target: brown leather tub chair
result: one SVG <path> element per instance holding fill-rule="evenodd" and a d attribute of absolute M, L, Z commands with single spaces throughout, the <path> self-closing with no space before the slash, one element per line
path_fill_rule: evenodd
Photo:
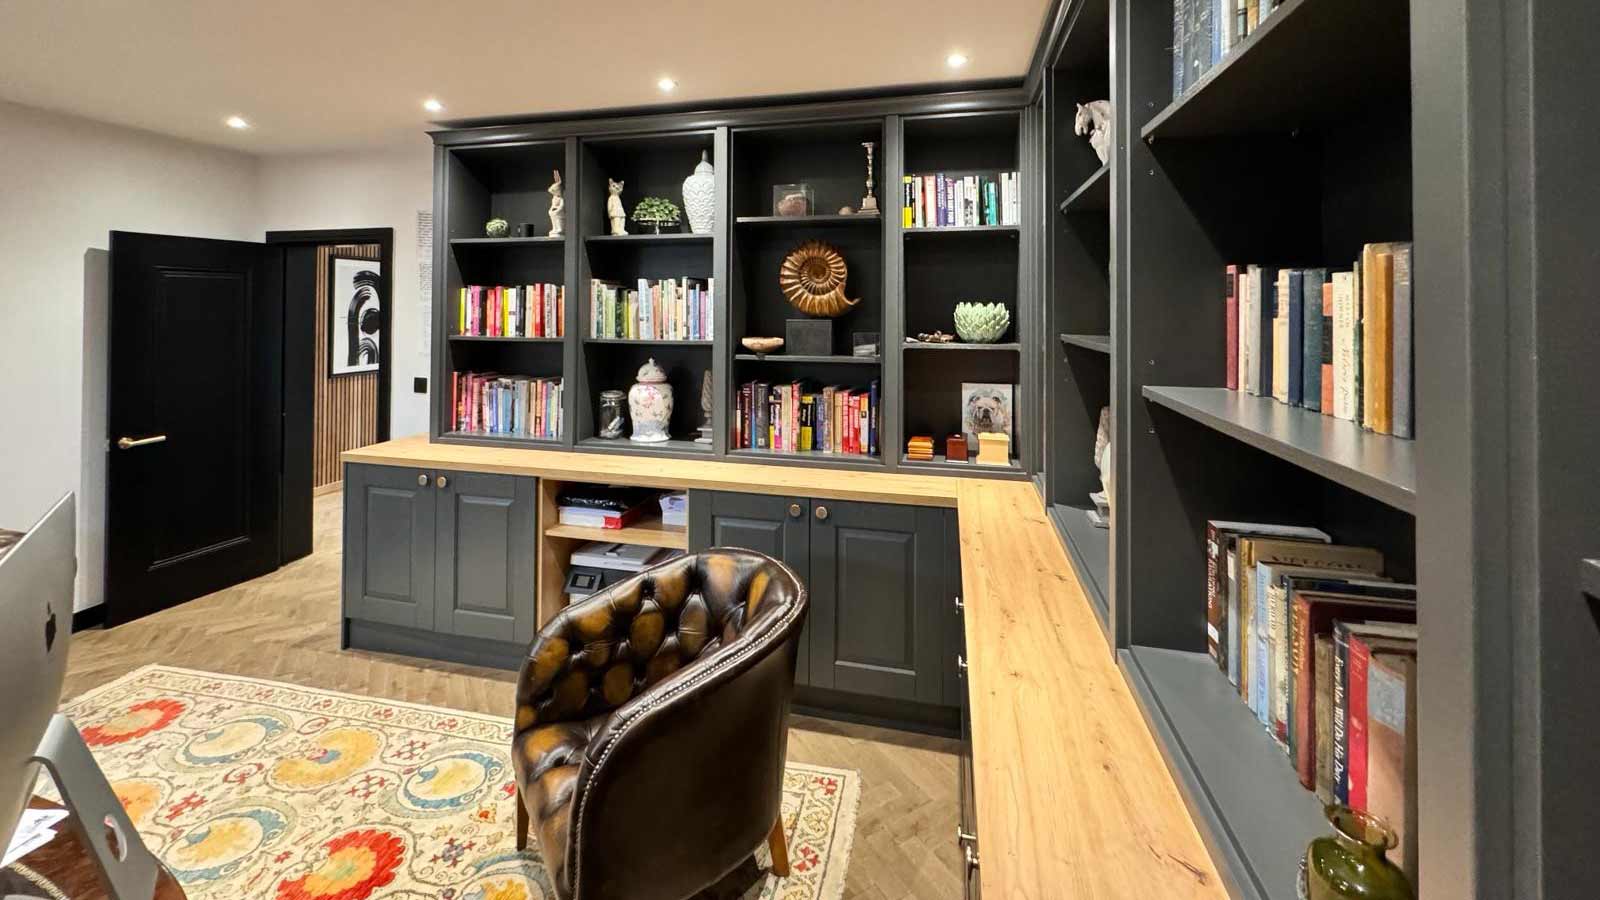
<path fill-rule="evenodd" d="M 766 836 L 773 853 L 773 872 L 788 875 L 780 818 L 780 798 L 798 642 L 808 607 L 807 591 L 792 569 L 762 553 L 715 548 L 661 565 L 566 607 L 536 636 L 519 675 L 513 753 L 518 795 L 518 849 L 525 848 L 530 816 L 555 890 L 563 900 L 681 900 L 691 897 L 742 865 Z"/>

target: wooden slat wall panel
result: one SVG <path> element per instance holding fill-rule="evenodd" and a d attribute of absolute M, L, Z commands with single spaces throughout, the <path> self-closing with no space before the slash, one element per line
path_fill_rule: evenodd
<path fill-rule="evenodd" d="M 318 247 L 316 258 L 316 342 L 315 346 L 316 390 L 314 405 L 314 455 L 313 486 L 318 487 L 341 480 L 340 452 L 376 443 L 378 372 L 329 377 L 328 339 L 329 300 L 327 283 L 331 256 L 338 256 L 378 260 L 381 251 L 377 244 L 359 245 L 330 245 Z M 381 338 L 389 341 L 390 335 L 384 334 Z"/>

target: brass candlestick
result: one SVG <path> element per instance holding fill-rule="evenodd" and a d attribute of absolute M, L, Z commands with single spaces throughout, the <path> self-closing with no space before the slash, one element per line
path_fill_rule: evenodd
<path fill-rule="evenodd" d="M 877 200 L 874 194 L 873 162 L 875 143 L 870 141 L 861 143 L 866 151 L 866 194 L 859 207 L 858 214 L 878 214 L 879 210 Z"/>

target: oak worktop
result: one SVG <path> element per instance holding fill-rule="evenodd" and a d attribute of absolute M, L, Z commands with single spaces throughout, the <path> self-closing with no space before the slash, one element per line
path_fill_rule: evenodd
<path fill-rule="evenodd" d="M 1225 891 L 1031 483 L 632 455 L 437 444 L 420 435 L 344 452 L 344 462 L 487 472 L 677 489 L 703 489 L 957 508 L 959 522 L 981 876 L 984 896 L 1008 900 L 1225 898 Z"/>

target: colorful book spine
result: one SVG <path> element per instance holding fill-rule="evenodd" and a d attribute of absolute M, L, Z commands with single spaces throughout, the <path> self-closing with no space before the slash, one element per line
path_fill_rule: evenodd
<path fill-rule="evenodd" d="M 1226 267 L 1224 287 L 1225 329 L 1225 384 L 1228 389 L 1239 390 L 1239 323 L 1240 319 L 1239 298 L 1239 265 L 1230 265 Z"/>
<path fill-rule="evenodd" d="M 1334 408 L 1333 344 L 1334 340 L 1333 315 L 1334 305 L 1334 287 L 1330 278 L 1324 281 L 1321 287 L 1320 346 L 1320 394 L 1321 398 L 1319 410 L 1324 416 L 1332 416 Z"/>
<path fill-rule="evenodd" d="M 1289 271 L 1286 279 L 1286 387 L 1287 403 L 1292 406 L 1303 406 L 1305 401 L 1303 390 L 1304 348 L 1304 286 L 1305 274 L 1303 270 L 1295 269 Z"/>
<path fill-rule="evenodd" d="M 1347 649 L 1346 674 L 1347 684 L 1346 793 L 1347 803 L 1357 809 L 1367 809 L 1368 689 L 1368 672 L 1372 650 L 1360 634 L 1349 634 L 1346 639 Z"/>
<path fill-rule="evenodd" d="M 1392 255 L 1392 370 L 1391 417 L 1393 434 L 1397 437 L 1408 439 L 1414 438 L 1413 405 L 1413 309 L 1411 285 L 1411 244 L 1404 243 L 1395 245 Z"/>
<path fill-rule="evenodd" d="M 1302 405 L 1308 410 L 1320 412 L 1322 393 L 1321 374 L 1322 370 L 1323 320 L 1323 287 L 1326 282 L 1327 269 L 1313 268 L 1302 272 L 1300 361 Z"/>

